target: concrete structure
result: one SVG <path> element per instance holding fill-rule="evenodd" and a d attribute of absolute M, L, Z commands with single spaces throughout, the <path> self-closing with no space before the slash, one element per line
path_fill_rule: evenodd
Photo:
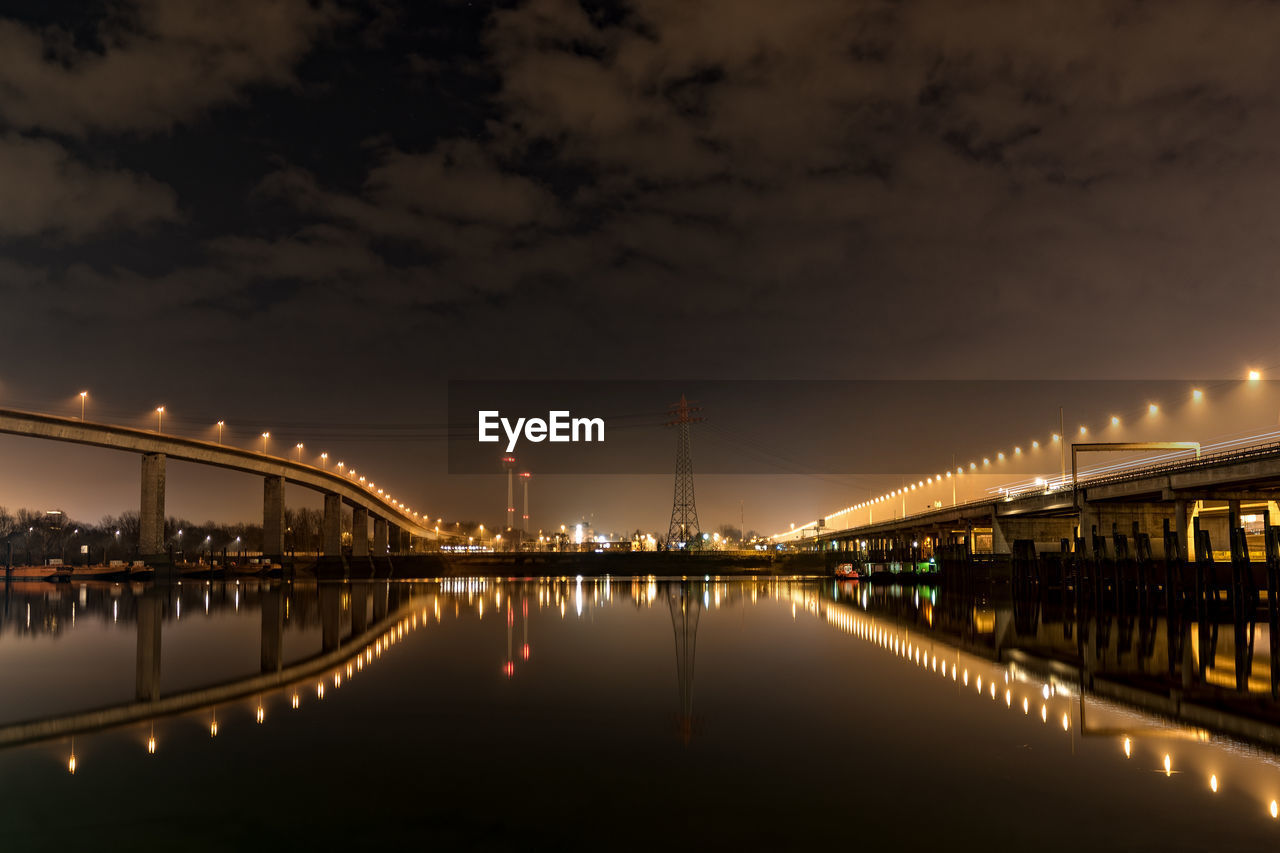
<path fill-rule="evenodd" d="M 325 594 L 320 605 L 325 650 L 289 665 L 281 662 L 282 633 L 276 618 L 283 619 L 283 595 L 277 589 L 272 597 L 263 597 L 262 673 L 200 688 L 162 695 L 160 661 L 161 636 L 165 619 L 163 594 L 153 589 L 138 599 L 136 701 L 96 709 L 0 725 L 0 748 L 65 738 L 199 711 L 251 698 L 259 700 L 265 695 L 316 683 L 315 678 L 332 676 L 364 654 L 372 655 L 375 645 L 389 630 L 406 623 L 422 606 L 426 597 L 400 587 L 393 606 L 388 606 L 392 590 L 387 585 L 375 595 L 375 621 L 353 619 L 350 631 L 342 633 L 341 595 L 346 584 L 324 584 L 332 587 L 333 595 Z M 360 599 L 367 604 L 368 590 Z"/>
<path fill-rule="evenodd" d="M 164 538 L 166 460 L 171 459 L 229 469 L 264 477 L 263 531 L 265 556 L 279 558 L 285 554 L 285 483 L 303 486 L 325 494 L 325 556 L 341 556 L 341 506 L 348 505 L 367 523 L 367 516 L 374 515 L 375 543 L 381 526 L 383 547 L 374 549 L 379 556 L 387 554 L 386 530 L 389 519 L 399 529 L 422 539 L 438 539 L 438 534 L 425 522 L 370 489 L 340 474 L 297 461 L 225 445 L 120 426 L 84 422 L 77 419 L 0 408 L 0 433 L 66 442 L 141 454 L 142 460 L 139 551 L 145 559 L 157 560 L 166 552 Z M 399 539 L 397 535 L 392 553 L 398 553 Z"/>
<path fill-rule="evenodd" d="M 974 553 L 1010 554 L 1015 539 L 1034 540 L 1038 552 L 1058 550 L 1062 539 L 1083 538 L 1087 552 L 1092 553 L 1094 533 L 1108 540 L 1114 532 L 1130 535 L 1135 528 L 1150 537 L 1153 557 L 1164 558 L 1164 524 L 1185 544 L 1185 554 L 1194 553 L 1191 533 L 1196 524 L 1209 533 L 1214 551 L 1228 551 L 1230 530 L 1240 528 L 1243 516 L 1258 516 L 1257 529 L 1280 521 L 1280 444 L 1270 444 L 1186 461 L 1139 468 L 1122 474 L 1080 481 L 1076 486 L 1046 491 L 1036 490 L 1001 498 L 980 500 L 863 526 L 818 532 L 807 539 L 818 547 L 849 551 L 871 552 L 924 553 L 940 544 L 967 544 Z M 1261 552 L 1261 534 L 1255 534 L 1252 550 Z"/>

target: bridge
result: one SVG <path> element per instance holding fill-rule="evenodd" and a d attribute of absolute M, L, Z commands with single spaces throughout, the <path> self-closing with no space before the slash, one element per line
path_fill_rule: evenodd
<path fill-rule="evenodd" d="M 139 553 L 144 560 L 154 563 L 167 561 L 164 544 L 166 461 L 170 459 L 227 469 L 262 477 L 264 485 L 263 518 L 263 555 L 269 558 L 282 558 L 285 553 L 285 483 L 300 485 L 323 494 L 323 556 L 341 558 L 343 507 L 352 509 L 352 557 L 370 557 L 369 522 L 373 522 L 372 555 L 398 554 L 414 548 L 415 541 L 439 539 L 438 532 L 427 525 L 426 520 L 387 495 L 341 473 L 247 449 L 151 431 L 44 414 L 0 408 L 0 433 L 130 452 L 141 456 L 141 483 Z"/>
<path fill-rule="evenodd" d="M 262 586 L 257 603 L 261 610 L 261 672 L 215 684 L 161 695 L 161 638 L 165 621 L 181 619 L 182 586 L 149 589 L 136 598 L 135 627 L 137 641 L 136 700 L 62 715 L 0 724 L 0 749 L 75 736 L 219 708 L 239 699 L 257 698 L 260 724 L 267 697 L 276 696 L 299 708 L 299 695 L 308 689 L 322 700 L 327 681 L 336 689 L 359 672 L 373 665 L 390 647 L 412 631 L 427 624 L 428 612 L 424 607 L 428 586 L 421 584 L 384 584 L 351 586 L 325 582 L 305 589 L 315 596 L 322 630 L 321 650 L 293 663 L 284 663 L 285 598 L 300 588 L 275 584 Z M 208 593 L 207 583 L 185 590 L 189 606 L 194 598 Z"/>
<path fill-rule="evenodd" d="M 967 545 L 972 553 L 1010 554 L 1014 540 L 1032 540 L 1039 552 L 1060 550 L 1062 541 L 1081 537 L 1090 556 L 1094 545 L 1091 531 L 1108 538 L 1112 532 L 1149 534 L 1154 558 L 1164 558 L 1164 527 L 1176 533 L 1186 555 L 1196 551 L 1191 532 L 1197 526 L 1224 549 L 1233 531 L 1243 528 L 1259 540 L 1267 526 L 1280 523 L 1280 441 L 1187 459 L 1140 467 L 1122 472 L 1062 481 L 1018 493 L 979 499 L 880 522 L 829 530 L 811 521 L 791 541 L 824 549 L 904 554 L 919 560 L 941 545 Z"/>

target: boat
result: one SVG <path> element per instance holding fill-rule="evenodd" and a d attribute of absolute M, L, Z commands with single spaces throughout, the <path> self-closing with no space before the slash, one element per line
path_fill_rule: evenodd
<path fill-rule="evenodd" d="M 860 578 L 863 576 L 860 569 L 852 563 L 840 563 L 835 568 L 834 572 L 837 577 L 848 578 Z"/>

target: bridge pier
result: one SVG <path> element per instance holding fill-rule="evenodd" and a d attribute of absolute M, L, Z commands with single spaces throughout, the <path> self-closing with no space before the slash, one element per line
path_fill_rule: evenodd
<path fill-rule="evenodd" d="M 283 595 L 279 586 L 265 591 L 262 599 L 261 622 L 261 672 L 266 673 L 278 672 L 282 669 L 283 657 Z"/>
<path fill-rule="evenodd" d="M 285 480 L 283 476 L 266 476 L 264 480 L 263 555 L 268 558 L 281 559 L 285 552 L 284 544 L 285 522 Z"/>
<path fill-rule="evenodd" d="M 141 471 L 141 497 L 139 523 L 139 554 L 145 559 L 156 559 L 165 552 L 164 543 L 165 494 L 166 476 L 166 456 L 160 453 L 147 453 L 142 456 Z"/>
<path fill-rule="evenodd" d="M 153 589 L 136 598 L 137 639 L 136 656 L 136 699 L 143 701 L 157 701 L 160 696 L 162 600 L 158 591 Z"/>
<path fill-rule="evenodd" d="M 403 552 L 403 530 L 397 525 L 388 522 L 388 546 L 391 554 L 398 555 Z"/>
<path fill-rule="evenodd" d="M 334 583 L 321 582 L 318 587 L 318 592 L 322 631 L 322 650 L 326 652 L 337 649 L 341 641 L 341 597 L 344 586 Z"/>
<path fill-rule="evenodd" d="M 369 513 L 368 508 L 357 506 L 353 508 L 352 541 L 352 557 L 367 557 L 369 553 L 369 531 L 368 527 Z"/>
<path fill-rule="evenodd" d="M 369 590 L 364 585 L 355 585 L 351 593 L 351 619 L 352 625 L 351 632 L 352 636 L 361 636 L 368 628 L 369 598 L 370 600 Z"/>
<path fill-rule="evenodd" d="M 325 493 L 324 498 L 323 533 L 322 537 L 323 545 L 323 556 L 328 557 L 340 557 L 342 552 L 341 532 L 342 502 L 339 495 L 331 493 Z"/>
<path fill-rule="evenodd" d="M 388 524 L 387 520 L 379 516 L 374 516 L 373 531 L 373 555 L 376 557 L 383 557 L 387 555 L 388 549 Z"/>

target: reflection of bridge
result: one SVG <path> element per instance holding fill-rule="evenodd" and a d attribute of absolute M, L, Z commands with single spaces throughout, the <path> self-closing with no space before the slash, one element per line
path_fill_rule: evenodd
<path fill-rule="evenodd" d="M 278 585 L 264 590 L 261 600 L 262 624 L 262 665 L 260 674 L 219 684 L 162 696 L 159 689 L 161 636 L 166 598 L 164 588 L 152 588 L 136 599 L 137 651 L 137 701 L 49 718 L 0 725 L 0 747 L 57 739 L 212 708 L 240 698 L 259 697 L 318 679 L 314 688 L 322 699 L 327 681 L 335 688 L 372 663 L 407 632 L 426 622 L 426 612 L 420 613 L 416 585 L 379 584 L 376 589 L 363 585 L 321 584 L 317 587 L 322 631 L 321 653 L 285 666 L 283 660 L 284 592 Z M 342 636 L 344 606 L 351 610 L 350 633 Z"/>
<path fill-rule="evenodd" d="M 1115 734 L 1119 731 L 1084 725 L 1085 701 L 1144 714 L 1143 727 L 1126 722 L 1124 733 L 1158 732 L 1162 736 L 1204 739 L 1210 731 L 1280 750 L 1280 714 L 1264 705 L 1270 662 L 1250 658 L 1246 665 L 1258 675 L 1233 691 L 1240 650 L 1226 637 L 1218 641 L 1216 626 L 1206 628 L 1183 621 L 1170 628 L 1166 619 L 1143 612 L 1072 613 L 1068 607 L 1018 599 L 996 606 L 987 599 L 951 593 L 935 603 L 933 594 L 903 593 L 888 588 L 849 584 L 851 598 L 818 596 L 793 590 L 793 601 L 839 630 L 881 646 L 896 656 L 923 656 L 965 675 L 985 671 L 999 677 L 1008 671 L 1044 685 L 1044 698 L 1059 694 L 1077 697 L 1081 734 Z"/>
<path fill-rule="evenodd" d="M 166 462 L 169 458 L 262 476 L 264 481 L 263 554 L 278 558 L 285 554 L 285 483 L 293 483 L 321 492 L 324 498 L 323 547 L 325 556 L 340 557 L 343 505 L 352 507 L 352 556 L 361 557 L 369 555 L 368 520 L 373 519 L 373 554 L 399 553 L 412 547 L 412 538 L 433 539 L 439 535 L 421 518 L 381 490 L 377 491 L 344 475 L 299 462 L 221 444 L 112 425 L 90 423 L 78 419 L 0 409 L 0 433 L 67 442 L 142 454 L 142 464 L 139 548 L 144 557 L 157 559 L 164 549 Z"/>
<path fill-rule="evenodd" d="M 1243 509 L 1250 508 L 1266 523 L 1280 521 L 1280 444 L 1267 445 L 1209 455 L 1199 459 L 1149 466 L 1106 477 L 1082 478 L 1075 490 L 1069 481 L 1064 487 L 1033 489 L 995 499 L 983 499 L 885 521 L 860 523 L 814 535 L 812 524 L 799 531 L 824 548 L 898 555 L 904 560 L 926 553 L 923 545 L 968 545 L 971 551 L 1009 555 L 1015 540 L 1032 540 L 1040 551 L 1058 551 L 1062 539 L 1074 540 L 1078 528 L 1088 554 L 1093 552 L 1091 529 L 1108 538 L 1114 528 L 1126 534 L 1135 529 L 1150 536 L 1154 558 L 1164 557 L 1163 525 L 1177 533 L 1186 554 L 1194 551 L 1191 534 L 1196 518 L 1216 543 L 1227 543 L 1230 531 L 1240 528 Z M 849 515 L 850 520 L 862 517 L 856 512 Z"/>

